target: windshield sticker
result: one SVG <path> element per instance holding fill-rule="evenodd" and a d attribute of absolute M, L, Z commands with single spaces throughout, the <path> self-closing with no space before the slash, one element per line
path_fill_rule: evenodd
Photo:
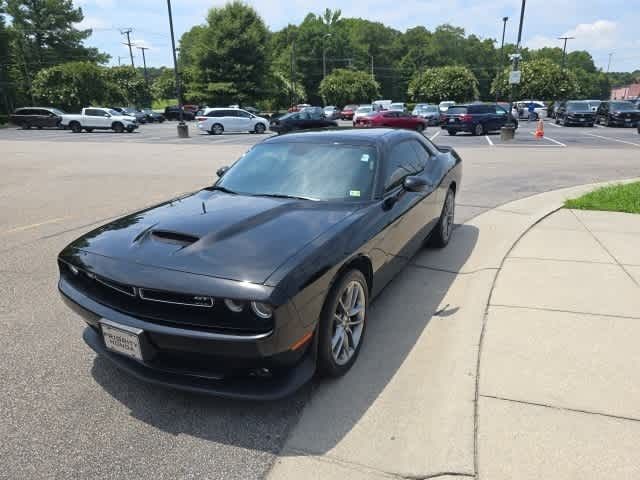
<path fill-rule="evenodd" d="M 369 156 L 368 154 L 363 154 L 361 157 L 361 162 L 368 162 L 370 157 Z"/>
<path fill-rule="evenodd" d="M 361 195 L 361 194 L 360 190 L 350 190 L 349 192 L 349 196 L 352 197 L 360 197 Z"/>

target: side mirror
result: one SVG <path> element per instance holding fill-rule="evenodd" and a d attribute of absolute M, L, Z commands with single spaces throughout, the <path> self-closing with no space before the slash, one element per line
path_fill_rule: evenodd
<path fill-rule="evenodd" d="M 109 118 L 110 116 L 111 115 L 107 113 L 105 114 L 104 115 L 105 118 Z"/>
<path fill-rule="evenodd" d="M 403 188 L 408 191 L 413 192 L 423 192 L 428 190 L 431 186 L 427 180 L 422 177 L 418 176 L 409 176 L 404 179 L 403 184 Z"/>
<path fill-rule="evenodd" d="M 227 166 L 222 166 L 224 167 L 219 168 L 216 173 L 218 177 L 222 177 L 229 169 L 229 167 Z"/>

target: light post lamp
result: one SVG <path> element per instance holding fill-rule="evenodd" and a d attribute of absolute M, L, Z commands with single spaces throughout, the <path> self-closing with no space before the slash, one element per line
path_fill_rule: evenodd
<path fill-rule="evenodd" d="M 323 36 L 323 79 L 326 78 L 326 44 L 325 40 L 333 35 L 330 33 L 328 33 Z"/>
<path fill-rule="evenodd" d="M 167 4 L 168 10 L 170 31 L 171 35 L 172 53 L 173 57 L 176 91 L 178 97 L 179 117 L 179 122 L 177 126 L 178 137 L 183 138 L 187 138 L 189 135 L 188 130 L 188 126 L 184 121 L 181 87 L 177 62 L 175 42 L 172 18 L 171 0 L 167 0 Z"/>
<path fill-rule="evenodd" d="M 516 48 L 516 53 L 510 57 L 513 61 L 512 74 L 515 77 L 508 80 L 511 85 L 509 98 L 510 108 L 508 114 L 508 122 L 501 130 L 501 138 L 504 140 L 509 140 L 514 138 L 515 132 L 515 120 L 511 113 L 513 106 L 514 88 L 520 81 L 520 77 L 516 74 L 514 72 L 518 71 L 518 65 L 521 57 L 520 53 L 520 49 L 526 1 L 527 0 L 522 0 L 521 5 L 520 18 Z"/>
<path fill-rule="evenodd" d="M 502 18 L 503 24 L 502 40 L 501 43 L 500 58 L 498 74 L 501 74 L 503 69 L 504 55 L 504 45 L 506 29 L 506 25 L 509 17 L 506 16 Z M 498 101 L 499 97 L 499 92 L 497 88 L 496 90 L 496 102 Z"/>

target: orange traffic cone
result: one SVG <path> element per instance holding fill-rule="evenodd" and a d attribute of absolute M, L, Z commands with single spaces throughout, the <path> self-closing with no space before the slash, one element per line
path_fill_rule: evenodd
<path fill-rule="evenodd" d="M 541 119 L 539 119 L 535 133 L 535 137 L 538 138 L 543 138 L 544 136 L 544 127 L 543 120 Z"/>

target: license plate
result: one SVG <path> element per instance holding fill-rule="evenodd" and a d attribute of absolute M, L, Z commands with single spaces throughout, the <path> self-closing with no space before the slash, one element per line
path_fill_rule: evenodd
<path fill-rule="evenodd" d="M 451 118 L 453 119 L 449 119 L 449 123 L 455 123 L 455 119 Z"/>
<path fill-rule="evenodd" d="M 586 119 L 582 118 L 581 117 L 580 122 L 584 122 L 585 120 Z"/>
<path fill-rule="evenodd" d="M 629 122 L 630 124 L 631 120 L 632 119 L 627 118 L 626 120 L 625 118 L 625 122 Z"/>
<path fill-rule="evenodd" d="M 140 344 L 140 335 L 143 330 L 122 325 L 104 319 L 100 321 L 104 341 L 107 348 L 115 352 L 135 359 L 141 361 L 143 360 Z"/>

